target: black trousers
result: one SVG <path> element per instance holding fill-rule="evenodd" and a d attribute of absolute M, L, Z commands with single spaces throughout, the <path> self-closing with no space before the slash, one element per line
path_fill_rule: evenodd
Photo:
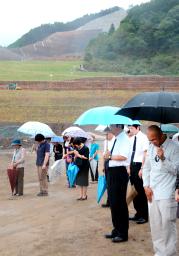
<path fill-rule="evenodd" d="M 138 218 L 143 218 L 148 221 L 148 204 L 147 200 L 143 186 L 143 180 L 138 175 L 141 168 L 142 163 L 138 162 L 139 163 L 132 163 L 130 167 L 131 173 L 130 180 L 132 185 L 133 184 L 138 194 L 137 195 L 134 199 L 133 201 L 134 207 L 136 211 L 136 215 L 134 215 Z"/>
<path fill-rule="evenodd" d="M 108 170 L 107 178 L 108 194 L 109 202 L 111 211 L 112 221 L 114 229 L 113 228 L 112 234 L 116 236 L 120 236 L 123 238 L 128 238 L 128 234 L 129 222 L 128 217 L 129 219 L 128 209 L 126 201 L 126 196 L 128 180 L 128 176 L 127 172 L 126 167 L 122 166 L 118 167 L 109 167 Z"/>

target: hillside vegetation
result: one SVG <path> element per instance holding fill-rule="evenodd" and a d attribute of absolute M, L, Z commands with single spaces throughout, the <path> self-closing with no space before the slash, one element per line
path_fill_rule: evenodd
<path fill-rule="evenodd" d="M 16 48 L 25 46 L 31 44 L 35 43 L 44 39 L 54 33 L 58 32 L 71 31 L 76 29 L 97 18 L 107 15 L 116 11 L 120 9 L 119 7 L 114 7 L 104 10 L 100 11 L 99 13 L 91 14 L 84 15 L 83 17 L 76 19 L 70 22 L 65 23 L 61 22 L 56 22 L 52 24 L 44 24 L 40 26 L 30 30 L 29 32 L 24 35 L 19 39 L 13 43 L 9 45 L 9 48 Z"/>
<path fill-rule="evenodd" d="M 168 1 L 164 0 L 151 0 L 151 2 L 134 7 L 129 11 L 128 15 L 121 23 L 120 27 L 116 31 L 112 30 L 108 33 L 104 33 L 98 36 L 98 38 L 91 41 L 86 50 L 85 59 L 87 68 L 93 70 L 100 70 L 117 71 L 121 73 L 134 74 L 150 74 L 173 75 L 179 75 L 179 69 L 178 71 L 179 61 L 179 0 L 173 0 Z"/>

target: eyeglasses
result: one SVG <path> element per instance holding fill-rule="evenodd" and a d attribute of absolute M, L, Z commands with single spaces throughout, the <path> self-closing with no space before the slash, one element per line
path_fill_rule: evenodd
<path fill-rule="evenodd" d="M 158 162 L 159 162 L 160 159 L 158 155 L 155 156 L 155 161 Z"/>

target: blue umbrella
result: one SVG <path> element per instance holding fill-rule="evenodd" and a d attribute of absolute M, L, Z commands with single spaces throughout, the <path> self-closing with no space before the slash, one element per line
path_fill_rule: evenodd
<path fill-rule="evenodd" d="M 100 175 L 98 178 L 98 182 L 97 193 L 97 203 L 99 203 L 102 197 L 103 196 L 106 189 L 107 188 L 106 179 L 104 175 Z"/>
<path fill-rule="evenodd" d="M 104 107 L 100 107 L 92 108 L 84 112 L 75 122 L 75 124 L 80 125 L 101 125 L 120 124 L 132 125 L 132 121 L 130 118 L 123 116 L 119 115 L 115 115 L 116 112 L 120 110 L 121 109 L 117 107 L 107 106 L 102 106 Z"/>
<path fill-rule="evenodd" d="M 64 142 L 63 137 L 57 136 L 55 138 L 54 136 L 51 140 L 52 143 L 60 143 Z"/>
<path fill-rule="evenodd" d="M 178 127 L 174 126 L 176 125 L 168 124 L 162 124 L 161 126 L 161 130 L 166 133 L 177 133 L 179 131 Z"/>
<path fill-rule="evenodd" d="M 68 167 L 67 174 L 70 186 L 71 187 L 73 187 L 74 184 L 78 173 L 79 172 L 79 168 L 74 163 L 70 163 Z"/>

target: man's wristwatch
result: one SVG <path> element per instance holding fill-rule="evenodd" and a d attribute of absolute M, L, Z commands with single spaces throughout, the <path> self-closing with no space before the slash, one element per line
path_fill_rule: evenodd
<path fill-rule="evenodd" d="M 110 156 L 109 154 L 108 159 L 111 160 L 111 155 Z"/>

